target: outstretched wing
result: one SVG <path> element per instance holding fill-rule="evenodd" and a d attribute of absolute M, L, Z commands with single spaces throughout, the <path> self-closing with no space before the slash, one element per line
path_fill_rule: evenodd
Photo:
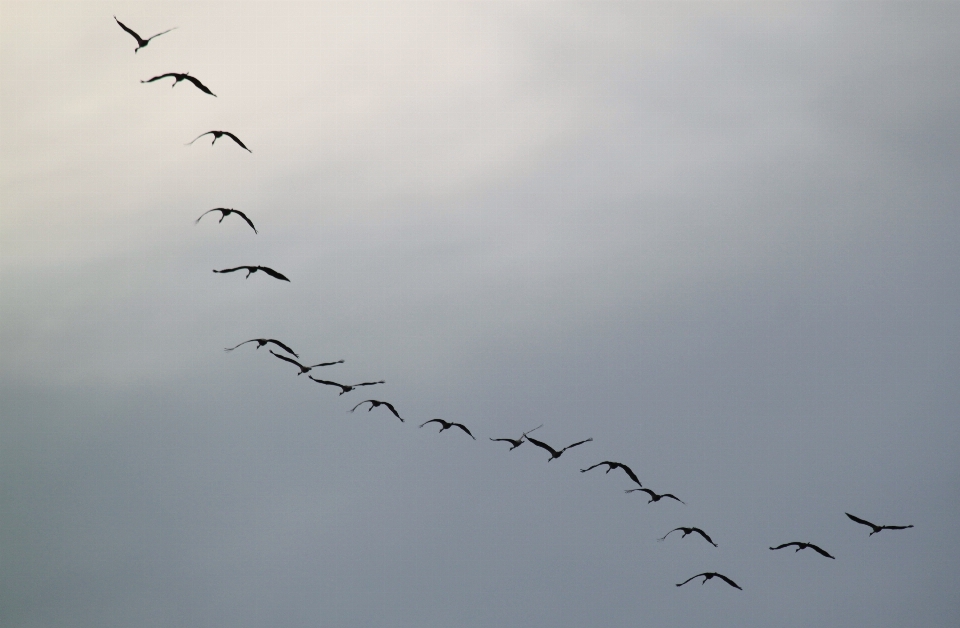
<path fill-rule="evenodd" d="M 470 436 L 475 440 L 477 439 L 472 435 L 472 434 L 467 427 L 462 424 L 456 423 L 452 423 L 452 425 L 458 427 Z"/>
<path fill-rule="evenodd" d="M 594 439 L 592 437 L 585 440 L 574 443 L 565 447 L 560 451 L 562 452 L 585 443 L 590 442 Z"/>
<path fill-rule="evenodd" d="M 398 413 L 395 408 L 391 403 L 387 402 L 381 402 L 381 404 L 386 406 L 401 422 L 404 422 L 404 420 Z"/>
<path fill-rule="evenodd" d="M 702 574 L 698 574 L 688 579 L 681 583 L 675 585 L 678 587 L 682 586 L 698 577 L 704 576 L 707 574 L 703 573 Z"/>
<path fill-rule="evenodd" d="M 247 151 L 252 153 L 252 151 L 244 145 L 242 141 L 233 134 L 223 130 L 223 134 L 229 137 L 234 141 L 241 147 Z"/>
<path fill-rule="evenodd" d="M 270 268 L 261 266 L 257 266 L 256 268 L 277 279 L 289 282 L 291 281 L 286 277 L 280 273 Z"/>
<path fill-rule="evenodd" d="M 807 546 L 815 550 L 815 551 L 823 556 L 833 559 L 836 559 L 827 552 L 821 548 L 813 544 L 808 543 Z"/>
<path fill-rule="evenodd" d="M 309 378 L 313 381 L 323 384 L 338 387 L 344 389 L 345 387 L 341 384 L 332 381 L 324 380 L 317 379 L 312 376 L 308 375 Z"/>
<path fill-rule="evenodd" d="M 606 465 L 611 466 L 609 465 L 615 464 L 608 461 L 604 461 L 599 463 L 598 463 L 589 467 L 585 469 L 580 469 L 581 473 L 583 473 L 602 465 Z"/>
<path fill-rule="evenodd" d="M 296 357 L 300 357 L 293 350 L 283 343 L 277 340 L 273 339 L 267 339 L 266 342 L 274 344 Z"/>
<path fill-rule="evenodd" d="M 280 359 L 288 362 L 295 365 L 301 369 L 306 368 L 297 361 L 280 354 L 275 353 L 271 350 L 269 350 L 271 354 Z"/>
<path fill-rule="evenodd" d="M 350 412 L 354 412 L 357 408 L 365 403 L 369 403 L 368 402 L 372 403 L 374 400 L 366 400 L 359 403 L 350 410 L 348 411 Z M 318 381 L 322 382 L 322 380 L 316 380 L 314 381 Z M 312 376 L 311 379 L 313 379 Z"/>
<path fill-rule="evenodd" d="M 241 346 L 250 342 L 258 342 L 258 340 L 256 339 L 250 339 L 252 340 L 245 341 L 231 348 L 225 348 L 224 351 L 228 351 L 226 352 L 232 351 Z"/>
<path fill-rule="evenodd" d="M 528 442 L 529 442 L 551 453 L 553 457 L 557 457 L 558 452 L 551 447 L 545 443 L 536 439 L 527 436 L 526 438 Z"/>
<path fill-rule="evenodd" d="M 639 480 L 635 473 L 627 466 L 621 463 L 616 463 L 638 486 L 642 487 L 642 483 Z"/>
<path fill-rule="evenodd" d="M 637 488 L 635 489 L 629 489 L 625 490 L 625 493 L 636 492 L 644 492 L 648 494 L 652 499 L 656 494 L 651 489 L 645 488 Z"/>
<path fill-rule="evenodd" d="M 312 369 L 313 368 L 326 366 L 339 364 L 344 362 L 344 360 L 340 360 L 333 362 L 321 363 L 309 366 L 308 368 Z"/>
<path fill-rule="evenodd" d="M 714 546 L 717 547 L 717 544 L 713 542 L 711 538 L 702 530 L 698 528 L 692 528 L 692 532 L 696 532 L 699 534 L 706 540 Z"/>
<path fill-rule="evenodd" d="M 142 47 L 146 45 L 147 43 L 153 39 L 169 32 L 176 29 L 178 27 L 173 27 L 173 28 L 165 30 L 165 31 L 158 33 L 148 38 L 141 46 Z"/>
<path fill-rule="evenodd" d="M 674 495 L 672 494 L 663 494 L 662 493 L 661 498 L 666 497 L 673 499 L 685 505 L 685 503 Z"/>
<path fill-rule="evenodd" d="M 214 132 L 212 131 L 208 131 L 196 137 L 195 139 L 185 145 L 191 145 L 196 141 L 202 137 L 206 135 L 211 134 Z M 211 210 L 209 211 L 213 211 L 215 210 Z"/>
<path fill-rule="evenodd" d="M 844 513 L 852 520 L 860 524 L 870 527 L 876 531 L 880 529 L 880 527 L 870 522 L 850 514 L 851 513 Z"/>
<path fill-rule="evenodd" d="M 247 270 L 249 273 L 250 267 L 244 266 L 232 268 L 220 270 L 213 270 L 213 272 L 218 273 L 229 273 L 241 270 Z"/>
<path fill-rule="evenodd" d="M 152 82 L 168 77 L 177 78 L 179 75 L 176 73 L 165 73 L 144 81 L 143 79 L 140 83 L 147 83 Z"/>
<path fill-rule="evenodd" d="M 352 385 L 352 388 L 357 388 L 357 387 L 374 385 L 379 384 L 384 384 L 386 380 L 379 380 L 381 381 L 370 382 L 366 382 Z"/>
<path fill-rule="evenodd" d="M 198 224 L 201 218 L 207 214 L 211 212 L 217 211 L 221 211 L 222 213 L 222 208 L 215 208 L 205 212 L 199 217 L 195 220 L 195 224 Z"/>
<path fill-rule="evenodd" d="M 912 525 L 900 526 L 892 526 L 888 525 L 882 526 L 883 529 L 898 530 L 912 528 L 915 526 L 911 524 Z"/>
<path fill-rule="evenodd" d="M 242 212 L 238 210 L 234 210 L 232 211 L 246 221 L 249 226 L 257 233 L 258 232 L 251 220 Z"/>
<path fill-rule="evenodd" d="M 496 442 L 508 442 L 515 447 L 519 446 L 522 442 L 522 440 L 517 440 L 506 438 L 489 438 L 489 440 Z"/>
<path fill-rule="evenodd" d="M 720 578 L 726 582 L 731 586 L 736 588 L 742 591 L 742 588 L 729 578 L 719 573 L 712 574 Z"/>
<path fill-rule="evenodd" d="M 794 545 L 798 545 L 799 547 L 799 542 L 792 542 L 790 543 L 786 543 L 776 547 L 771 547 L 768 549 L 773 550 L 777 550 Z"/>
<path fill-rule="evenodd" d="M 670 531 L 658 540 L 659 541 L 663 541 L 673 532 L 682 530 L 682 528 L 676 528 Z"/>
<path fill-rule="evenodd" d="M 215 97 L 217 96 L 211 91 L 196 78 L 185 74 L 184 78 L 194 84 L 197 88 L 206 93 Z"/>
<path fill-rule="evenodd" d="M 114 16 L 115 20 L 121 28 L 132 36 L 137 40 L 139 48 L 145 46 L 149 40 L 143 40 L 138 34 L 121 22 Z"/>
<path fill-rule="evenodd" d="M 443 421 L 439 419 L 433 419 L 426 421 L 418 427 L 423 428 L 425 425 L 433 422 L 437 422 L 441 424 L 442 426 L 443 422 Z"/>

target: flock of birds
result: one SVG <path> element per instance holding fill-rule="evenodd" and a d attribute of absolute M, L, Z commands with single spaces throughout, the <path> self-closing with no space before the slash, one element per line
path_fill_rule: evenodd
<path fill-rule="evenodd" d="M 298 368 L 297 376 L 307 374 L 309 379 L 319 384 L 339 388 L 341 396 L 362 387 L 384 384 L 384 380 L 347 384 L 316 378 L 308 374 L 314 369 L 345 363 L 343 359 L 335 361 L 306 365 L 299 362 L 299 355 L 283 342 L 272 338 L 254 338 L 223 350 L 230 352 L 248 343 L 257 343 L 256 349 L 272 344 L 288 355 L 269 350 L 273 356 Z M 606 474 L 620 468 L 637 487 L 626 489 L 624 493 L 643 492 L 649 496 L 648 504 L 658 502 L 665 498 L 686 504 L 672 493 L 659 493 L 643 486 L 635 472 L 628 466 L 619 462 L 606 460 L 580 470 L 582 474 L 606 464 Z M 510 443 L 510 452 L 527 442 L 550 453 L 549 462 L 559 458 L 568 450 L 593 441 L 590 437 L 557 450 L 545 442 L 529 436 L 534 430 L 541 429 L 542 425 L 522 433 L 519 438 L 489 438 L 490 441 Z M 288 278 L 274 269 L 264 266 L 246 265 L 218 270 L 214 269 L 213 273 L 229 273 L 246 270 L 246 278 L 259 271 L 278 280 L 290 282 Z M 140 82 L 151 83 L 164 78 L 174 78 L 173 86 L 186 79 L 203 93 L 216 97 L 201 81 L 187 73 L 168 72 Z M 734 580 L 718 572 L 702 572 L 674 586 L 680 587 L 698 578 L 703 578 L 701 585 L 714 578 L 718 578 L 733 588 L 743 590 Z M 913 525 L 878 525 L 848 513 L 844 514 L 854 522 L 871 528 L 870 536 L 884 530 L 901 530 L 914 527 Z M 794 541 L 768 548 L 773 551 L 796 546 L 795 552 L 808 548 L 827 558 L 836 558 L 822 548 L 810 542 Z M 382 406 L 400 421 L 405 422 L 393 404 L 383 400 L 366 399 L 347 411 L 352 413 L 364 404 L 369 404 L 368 412 Z M 434 418 L 419 425 L 420 429 L 434 422 L 440 426 L 439 433 L 455 427 L 474 440 L 477 439 L 465 424 Z M 241 211 L 230 208 L 214 208 L 203 213 L 195 222 L 212 212 L 221 212 L 220 222 L 230 215 L 236 215 L 247 223 L 255 234 L 259 233 L 250 218 Z M 670 530 L 657 541 L 663 541 L 674 532 L 682 532 L 682 538 L 695 533 L 715 547 L 719 547 L 705 531 L 697 527 L 681 527 Z M 114 16 L 117 24 L 137 41 L 136 52 L 145 47 L 154 39 L 175 29 L 171 28 L 144 39 Z M 236 135 L 228 131 L 213 130 L 203 133 L 186 145 L 190 145 L 205 135 L 213 135 L 213 144 L 222 136 L 228 137 L 246 151 L 253 153 Z"/>

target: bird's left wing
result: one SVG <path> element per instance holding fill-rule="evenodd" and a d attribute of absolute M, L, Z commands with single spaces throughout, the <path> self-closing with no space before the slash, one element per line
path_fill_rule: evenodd
<path fill-rule="evenodd" d="M 720 578 L 726 582 L 730 585 L 740 590 L 742 590 L 742 588 L 734 582 L 734 581 L 720 573 L 715 573 L 714 575 Z"/>
<path fill-rule="evenodd" d="M 246 222 L 257 234 L 258 232 L 251 220 L 242 212 L 238 210 L 235 210 L 232 212 L 238 215 Z"/>
<path fill-rule="evenodd" d="M 217 96 L 211 92 L 212 91 L 204 85 L 196 78 L 185 74 L 184 78 L 194 84 L 197 88 L 206 93 L 215 97 Z"/>
<path fill-rule="evenodd" d="M 267 267 L 259 266 L 257 268 L 262 271 L 271 276 L 277 279 L 289 282 L 291 281 L 286 277 L 280 273 L 274 270 Z"/>
<path fill-rule="evenodd" d="M 251 153 L 253 152 L 248 148 L 245 145 L 239 138 L 230 132 L 224 131 L 223 134 L 229 137 L 244 149 Z"/>

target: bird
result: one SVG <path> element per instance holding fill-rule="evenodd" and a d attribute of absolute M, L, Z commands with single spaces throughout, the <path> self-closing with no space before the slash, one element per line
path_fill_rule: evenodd
<path fill-rule="evenodd" d="M 299 357 L 297 353 L 296 353 L 286 345 L 279 341 L 274 339 L 261 338 L 257 339 L 253 339 L 243 342 L 232 348 L 225 348 L 224 351 L 230 352 L 243 345 L 252 342 L 257 342 L 258 344 L 256 348 L 258 349 L 264 346 L 268 343 L 274 344 L 286 351 L 295 357 Z"/>
<path fill-rule="evenodd" d="M 726 582 L 731 586 L 741 590 L 743 589 L 729 578 L 719 573 L 713 572 L 706 572 L 694 576 L 683 582 L 675 585 L 678 587 L 682 586 L 687 583 L 696 578 L 702 576 L 704 577 L 703 584 L 714 577 L 718 577 Z"/>
<path fill-rule="evenodd" d="M 603 465 L 608 465 L 607 473 L 617 468 L 621 468 L 638 486 L 642 487 L 642 485 L 635 473 L 627 466 L 621 463 L 612 461 L 603 461 L 585 469 L 581 469 L 581 473 L 584 473 L 597 467 Z"/>
<path fill-rule="evenodd" d="M 216 140 L 225 135 L 233 140 L 241 147 L 251 153 L 253 152 L 244 145 L 242 141 L 233 134 L 227 131 L 218 131 L 212 130 L 200 135 L 192 141 L 185 145 L 192 145 L 195 141 L 208 134 L 213 134 L 214 138 L 211 145 L 215 144 Z"/>
<path fill-rule="evenodd" d="M 364 403 L 371 403 L 370 409 L 368 407 L 368 412 L 377 407 L 381 405 L 386 406 L 402 423 L 404 420 L 398 413 L 393 405 L 389 402 L 381 401 L 370 399 L 359 403 L 352 409 L 348 412 L 354 412 L 358 407 Z"/>
<path fill-rule="evenodd" d="M 267 267 L 259 266 L 240 266 L 238 267 L 220 270 L 213 270 L 214 273 L 228 273 L 240 270 L 248 270 L 247 279 L 252 274 L 258 271 L 263 271 L 268 275 L 280 280 L 291 282 L 288 278 L 276 271 Z"/>
<path fill-rule="evenodd" d="M 877 525 L 855 516 L 849 513 L 845 513 L 847 517 L 856 522 L 870 527 L 874 530 L 867 536 L 871 536 L 874 534 L 879 532 L 884 529 L 895 530 L 905 529 L 914 527 L 913 525 L 899 526 L 881 525 Z"/>
<path fill-rule="evenodd" d="M 441 428 L 438 433 L 455 426 L 459 428 L 469 435 L 472 439 L 477 440 L 472 434 L 467 427 L 462 424 L 453 422 L 448 422 L 442 419 L 436 418 L 427 421 L 420 425 L 420 428 L 424 427 L 427 424 L 433 422 L 437 422 L 441 424 Z"/>
<path fill-rule="evenodd" d="M 679 527 L 672 530 L 657 541 L 662 541 L 674 531 L 682 531 L 683 533 L 682 538 L 694 532 L 700 534 L 707 542 L 711 543 L 715 547 L 719 547 L 704 531 L 695 527 Z"/>
<path fill-rule="evenodd" d="M 593 440 L 592 438 L 591 438 L 571 444 L 558 451 L 554 449 L 545 443 L 536 439 L 531 438 L 527 435 L 526 439 L 533 444 L 551 453 L 551 458 L 547 460 L 549 462 L 556 458 L 558 458 L 562 455 L 564 451 Z"/>
<path fill-rule="evenodd" d="M 768 548 L 771 550 L 778 550 L 790 546 L 795 545 L 797 546 L 796 553 L 803 549 L 809 548 L 813 549 L 820 554 L 831 559 L 836 559 L 833 556 L 821 548 L 811 543 L 797 542 L 790 542 L 774 547 Z"/>
<path fill-rule="evenodd" d="M 317 379 L 311 376 L 308 376 L 315 382 L 327 385 L 338 387 L 342 389 L 339 395 L 341 395 L 351 391 L 356 388 L 362 386 L 366 386 L 386 383 L 382 380 L 373 382 L 368 382 L 351 385 L 345 385 L 330 381 Z"/>
<path fill-rule="evenodd" d="M 198 224 L 201 218 L 210 212 L 219 211 L 222 215 L 218 222 L 222 222 L 224 218 L 231 214 L 235 214 L 242 218 L 257 234 L 258 232 L 251 220 L 241 211 L 229 208 L 214 208 L 203 213 L 194 223 Z"/>
<path fill-rule="evenodd" d="M 640 491 L 645 492 L 652 498 L 647 502 L 650 503 L 657 502 L 664 497 L 668 497 L 677 501 L 685 505 L 685 503 L 674 495 L 672 494 L 658 494 L 648 488 L 637 488 L 635 489 L 631 489 L 625 490 L 625 493 L 631 493 L 629 492 Z"/>
<path fill-rule="evenodd" d="M 215 97 L 217 96 L 197 79 L 189 75 L 189 73 L 164 73 L 166 74 L 159 75 L 147 80 L 141 80 L 141 83 L 146 83 L 153 82 L 166 77 L 171 77 L 175 79 L 173 87 L 182 80 L 187 80 L 194 84 L 197 88 L 206 93 Z"/>
<path fill-rule="evenodd" d="M 500 438 L 495 439 L 493 438 L 488 439 L 495 442 L 499 441 L 508 442 L 512 444 L 510 451 L 518 447 L 523 443 L 525 438 L 527 434 L 538 429 L 544 425 L 542 423 L 541 425 L 526 432 L 524 432 L 520 439 Z"/>
<path fill-rule="evenodd" d="M 333 362 L 322 363 L 309 366 L 302 365 L 297 361 L 282 355 L 276 353 L 270 350 L 271 354 L 280 359 L 295 365 L 300 369 L 300 373 L 297 374 L 298 376 L 308 372 L 313 368 L 344 363 L 344 360 L 340 360 Z"/>
<path fill-rule="evenodd" d="M 132 36 L 137 40 L 138 46 L 135 50 L 135 54 L 140 49 L 146 47 L 152 39 L 169 32 L 177 28 L 175 27 L 154 35 L 146 39 L 141 38 L 138 34 L 121 22 L 114 16 L 115 20 L 121 28 Z"/>

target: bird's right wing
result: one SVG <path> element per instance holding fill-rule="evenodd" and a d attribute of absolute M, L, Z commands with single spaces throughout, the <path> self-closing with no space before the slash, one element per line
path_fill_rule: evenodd
<path fill-rule="evenodd" d="M 827 552 L 821 548 L 815 545 L 811 544 L 808 543 L 808 547 L 812 548 L 813 549 L 820 554 L 826 557 L 833 559 L 835 559 L 835 557 L 834 557 Z"/>
<path fill-rule="evenodd" d="M 220 209 L 219 208 L 215 208 L 205 212 L 199 217 L 195 220 L 195 224 L 198 224 L 201 218 L 211 212 L 216 211 L 220 211 Z"/>
<path fill-rule="evenodd" d="M 297 361 L 282 355 L 276 353 L 271 350 L 269 350 L 271 354 L 280 359 L 286 361 L 295 365 L 301 368 L 304 366 Z"/>
<path fill-rule="evenodd" d="M 169 32 L 176 29 L 178 27 L 174 27 L 172 28 L 167 30 L 156 34 L 148 38 L 145 43 L 147 43 L 153 39 Z"/>
<path fill-rule="evenodd" d="M 140 47 L 146 44 L 148 40 L 144 40 L 136 33 L 117 19 L 114 15 L 115 20 L 121 28 L 136 39 Z"/>
<path fill-rule="evenodd" d="M 565 447 L 561 450 L 561 452 L 583 444 L 589 442 L 593 441 L 592 437 L 585 440 L 574 443 Z"/>
<path fill-rule="evenodd" d="M 851 513 L 845 513 L 847 517 L 856 522 L 868 526 L 872 528 L 876 528 L 877 526 L 865 520 L 850 514 Z"/>
<path fill-rule="evenodd" d="M 635 473 L 627 466 L 623 464 L 619 464 L 619 466 L 638 486 L 642 487 L 642 483 L 639 480 Z"/>
<path fill-rule="evenodd" d="M 786 543 L 776 547 L 771 547 L 768 549 L 773 550 L 777 550 L 797 544 L 794 542 L 790 542 L 792 543 Z"/>
<path fill-rule="evenodd" d="M 280 273 L 274 270 L 267 267 L 259 266 L 257 268 L 262 271 L 271 276 L 277 279 L 289 282 L 291 281 L 286 277 Z"/>
<path fill-rule="evenodd" d="M 241 270 L 250 270 L 245 266 L 240 266 L 242 267 L 238 267 L 220 270 L 213 270 L 213 272 L 218 273 L 229 273 Z"/>
<path fill-rule="evenodd" d="M 726 582 L 730 585 L 738 589 L 742 590 L 742 588 L 729 578 L 720 573 L 716 573 L 713 575 L 720 578 Z"/>
<path fill-rule="evenodd" d="M 678 587 L 682 586 L 698 577 L 706 575 L 704 574 L 698 574 L 680 583 L 675 585 Z"/>
<path fill-rule="evenodd" d="M 536 439 L 526 436 L 527 441 L 551 453 L 555 457 L 558 452 L 551 447 L 545 443 Z"/>
<path fill-rule="evenodd" d="M 659 541 L 664 541 L 668 535 L 675 531 L 681 530 L 683 528 L 676 528 L 670 531 L 658 540 Z"/>
<path fill-rule="evenodd" d="M 273 339 L 268 339 L 267 342 L 272 343 L 278 346 L 296 357 L 300 357 L 293 350 L 283 343 L 277 340 Z"/>
<path fill-rule="evenodd" d="M 427 424 L 434 422 L 443 423 L 438 419 L 433 419 L 426 421 L 418 427 L 422 428 Z"/>
<path fill-rule="evenodd" d="M 591 466 L 585 469 L 580 469 L 581 473 L 583 473 L 605 464 L 609 465 L 609 462 L 605 461 L 604 461 Z"/>
<path fill-rule="evenodd" d="M 694 531 L 701 535 L 703 538 L 716 547 L 717 547 L 717 544 L 713 542 L 711 538 L 702 530 L 698 528 L 693 528 L 693 532 Z"/>
<path fill-rule="evenodd" d="M 223 134 L 229 137 L 234 141 L 240 146 L 246 150 L 252 153 L 245 145 L 240 139 L 230 132 L 224 131 Z"/>
<path fill-rule="evenodd" d="M 170 77 L 176 78 L 178 74 L 172 73 L 165 73 L 144 81 L 141 81 L 141 83 L 147 83 L 156 81 L 163 78 Z"/>
<path fill-rule="evenodd" d="M 255 342 L 258 340 L 254 339 L 250 339 L 252 340 L 245 341 L 239 344 L 232 348 L 225 348 L 224 351 L 232 351 L 241 346 L 250 342 Z"/>
<path fill-rule="evenodd" d="M 313 368 L 326 366 L 339 364 L 344 362 L 344 360 L 340 360 L 333 362 L 321 363 L 313 365 L 312 364 L 309 368 Z"/>
<path fill-rule="evenodd" d="M 208 131 L 196 137 L 195 139 L 185 145 L 191 145 L 196 141 L 202 137 L 209 134 L 213 133 L 213 131 Z M 211 210 L 209 211 L 213 211 L 215 210 Z"/>
<path fill-rule="evenodd" d="M 192 83 L 199 89 L 204 92 L 212 96 L 216 97 L 216 95 L 212 93 L 212 91 L 204 85 L 196 78 L 188 75 L 185 75 L 184 79 L 188 80 Z"/>
<path fill-rule="evenodd" d="M 251 220 L 242 212 L 234 209 L 233 213 L 239 215 L 242 219 L 246 221 L 249 226 L 257 233 L 258 232 Z"/>
<path fill-rule="evenodd" d="M 317 379 L 312 376 L 308 375 L 309 379 L 318 383 L 343 388 L 342 385 L 332 381 L 324 380 Z"/>
<path fill-rule="evenodd" d="M 384 405 L 402 422 L 404 422 L 404 420 L 399 414 L 391 403 L 387 402 L 381 402 L 383 406 Z"/>

